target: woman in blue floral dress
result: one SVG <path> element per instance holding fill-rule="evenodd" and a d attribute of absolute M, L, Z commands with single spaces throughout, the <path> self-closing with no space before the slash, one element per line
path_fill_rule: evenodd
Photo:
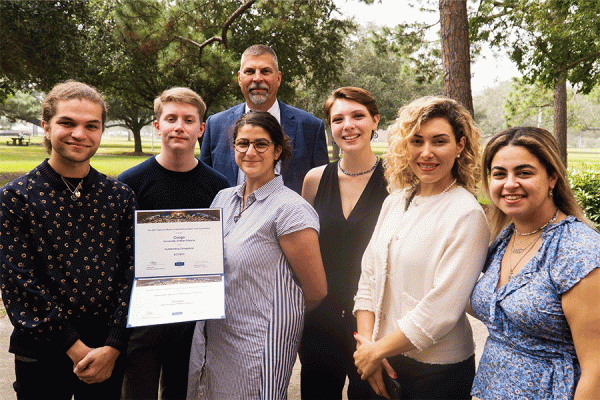
<path fill-rule="evenodd" d="M 484 186 L 492 202 L 489 217 L 495 242 L 491 246 L 485 266 L 486 271 L 472 292 L 471 303 L 473 314 L 487 325 L 489 334 L 472 389 L 472 395 L 482 399 L 594 399 L 600 396 L 600 236 L 584 216 L 566 179 L 566 170 L 558 155 L 557 143 L 549 132 L 539 128 L 519 127 L 504 131 L 494 136 L 487 144 L 483 158 Z"/>

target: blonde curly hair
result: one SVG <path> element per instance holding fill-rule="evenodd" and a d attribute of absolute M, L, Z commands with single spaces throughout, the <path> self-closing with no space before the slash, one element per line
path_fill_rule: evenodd
<path fill-rule="evenodd" d="M 451 126 L 457 143 L 465 136 L 465 146 L 459 159 L 457 158 L 452 168 L 452 173 L 457 182 L 473 194 L 481 176 L 479 161 L 480 156 L 479 149 L 480 131 L 469 112 L 458 102 L 449 98 L 436 96 L 426 96 L 412 102 L 398 111 L 398 117 L 393 125 L 389 129 L 389 149 L 385 157 L 385 176 L 388 182 L 388 191 L 391 192 L 408 187 L 416 187 L 419 181 L 409 165 L 410 159 L 408 144 L 411 137 L 419 131 L 422 124 L 435 118 L 444 118 Z"/>

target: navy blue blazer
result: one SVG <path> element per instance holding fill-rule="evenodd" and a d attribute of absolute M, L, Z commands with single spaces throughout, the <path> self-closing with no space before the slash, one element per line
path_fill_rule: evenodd
<path fill-rule="evenodd" d="M 280 117 L 283 131 L 290 139 L 293 149 L 293 157 L 282 168 L 281 174 L 285 185 L 300 194 L 305 176 L 310 169 L 328 163 L 328 153 L 323 122 L 307 112 L 287 105 L 278 100 L 280 108 Z M 207 119 L 201 150 L 200 160 L 212 167 L 224 175 L 232 186 L 237 185 L 238 167 L 236 163 L 232 141 L 232 132 L 234 124 L 243 114 L 245 110 L 245 102 L 229 109 L 211 116 Z"/>

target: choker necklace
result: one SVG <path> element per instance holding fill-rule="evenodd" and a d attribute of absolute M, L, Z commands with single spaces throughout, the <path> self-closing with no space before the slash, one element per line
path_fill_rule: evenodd
<path fill-rule="evenodd" d="M 518 235 L 523 236 L 527 236 L 532 235 L 542 230 L 549 225 L 555 222 L 558 216 L 560 210 L 558 208 L 556 212 L 554 215 L 547 223 L 542 226 L 531 232 L 526 233 L 522 233 L 517 230 L 516 226 L 515 225 L 514 230 L 517 234 Z"/>
<path fill-rule="evenodd" d="M 67 188 L 71 194 L 70 198 L 74 201 L 78 200 L 80 198 L 81 194 L 80 190 L 82 189 L 82 185 L 84 178 L 82 178 L 79 182 L 77 186 L 74 185 L 69 182 L 63 177 L 61 175 L 61 178 L 65 184 Z"/>
<path fill-rule="evenodd" d="M 338 166 L 342 173 L 349 176 L 358 176 L 363 175 L 369 173 L 375 169 L 379 161 L 379 157 L 377 155 L 376 157 L 376 161 L 374 165 L 368 170 L 363 172 L 355 173 L 349 173 L 345 171 L 342 167 L 340 162 L 338 160 Z"/>

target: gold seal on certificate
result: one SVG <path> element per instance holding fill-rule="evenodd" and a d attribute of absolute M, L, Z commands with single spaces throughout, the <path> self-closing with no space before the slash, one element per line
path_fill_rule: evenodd
<path fill-rule="evenodd" d="M 182 210 L 135 211 L 135 276 L 131 296 L 127 326 L 133 327 L 189 321 L 224 318 L 223 240 L 222 209 L 186 209 Z"/>

